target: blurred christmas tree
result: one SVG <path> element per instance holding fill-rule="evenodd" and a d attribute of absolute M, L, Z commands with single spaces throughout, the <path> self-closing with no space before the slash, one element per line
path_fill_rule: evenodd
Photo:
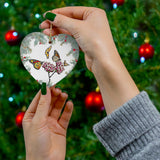
<path fill-rule="evenodd" d="M 160 59 L 158 52 L 160 49 L 160 40 L 159 36 L 160 32 L 160 1 L 144 0 L 126 0 L 124 4 L 122 0 L 114 0 L 110 1 L 100 0 L 63 0 L 65 1 L 57 0 L 40 0 L 1 0 L 0 3 L 0 26 L 1 30 L 0 43 L 1 52 L 0 57 L 0 144 L 0 159 L 13 160 L 13 159 L 24 160 L 25 158 L 25 150 L 22 130 L 17 127 L 15 123 L 15 117 L 24 107 L 29 105 L 32 99 L 41 86 L 30 76 L 30 75 L 24 68 L 21 62 L 18 43 L 22 37 L 32 32 L 39 31 L 38 26 L 43 20 L 42 16 L 45 11 L 66 6 L 87 6 L 98 7 L 106 10 L 113 35 L 115 41 L 120 54 L 128 70 L 135 81 L 140 91 L 144 90 L 147 91 L 152 100 L 158 109 L 160 109 L 160 77 L 160 67 L 159 63 Z M 97 113 L 93 113 L 86 109 L 84 101 L 86 95 L 97 87 L 96 81 L 91 73 L 86 68 L 83 55 L 81 52 L 78 63 L 72 73 L 56 85 L 64 91 L 65 90 L 69 94 L 69 98 L 73 100 L 75 106 L 69 129 L 68 128 L 67 145 L 67 151 L 66 160 L 70 160 L 74 159 L 79 160 L 85 159 L 86 160 L 98 160 L 113 159 L 100 143 L 97 139 L 92 130 L 92 125 L 99 121 L 105 116 L 105 112 Z M 153 45 L 148 47 L 141 45 L 147 43 Z M 13 32 L 10 31 L 14 28 Z M 7 32 L 9 33 L 4 37 Z M 140 50 L 137 49 L 141 46 Z"/>

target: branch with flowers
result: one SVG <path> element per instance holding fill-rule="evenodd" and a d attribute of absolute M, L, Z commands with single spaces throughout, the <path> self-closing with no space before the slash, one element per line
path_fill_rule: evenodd
<path fill-rule="evenodd" d="M 53 66 L 55 65 L 48 62 L 44 62 L 42 66 L 48 73 L 49 82 L 50 84 L 51 78 L 54 74 L 56 72 L 59 74 L 63 72 L 64 68 L 64 66 L 61 61 L 57 61 L 56 64 L 56 66 Z"/>

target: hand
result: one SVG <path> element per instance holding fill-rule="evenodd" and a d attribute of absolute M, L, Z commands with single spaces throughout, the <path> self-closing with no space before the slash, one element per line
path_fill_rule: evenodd
<path fill-rule="evenodd" d="M 66 133 L 69 121 L 72 113 L 73 108 L 73 104 L 70 100 L 66 103 L 65 108 L 61 116 L 60 115 L 63 107 L 68 96 L 66 93 L 62 93 L 60 89 L 52 87 L 51 89 L 47 88 L 47 94 L 45 95 L 41 95 L 41 91 L 39 91 L 31 103 L 23 119 L 23 126 L 25 143 L 26 151 L 26 160 L 63 160 L 65 159 L 66 147 Z"/>
<path fill-rule="evenodd" d="M 49 28 L 51 22 L 54 27 L 52 33 L 52 35 L 63 33 L 69 34 L 74 36 L 80 47 L 85 54 L 85 58 L 86 64 L 89 70 L 92 71 L 97 81 L 101 91 L 103 100 L 107 114 L 111 113 L 122 105 L 127 101 L 140 93 L 137 87 L 132 78 L 125 67 L 117 50 L 111 33 L 106 14 L 104 10 L 98 8 L 88 7 L 66 7 L 62 8 L 55 9 L 49 12 L 56 14 L 54 21 L 49 21 L 47 20 L 41 23 L 40 28 L 43 29 L 45 34 L 49 35 L 50 31 Z M 47 14 L 45 12 L 44 16 Z"/>
<path fill-rule="evenodd" d="M 93 69 L 93 65 L 94 61 L 96 61 L 100 59 L 104 59 L 104 56 L 108 57 L 108 62 L 110 57 L 111 51 L 117 52 L 112 36 L 108 22 L 105 11 L 101 9 L 92 7 L 64 7 L 66 8 L 61 8 L 52 10 L 51 12 L 57 14 L 53 22 L 47 20 L 41 23 L 40 27 L 41 29 L 45 29 L 43 32 L 48 35 L 50 34 L 50 23 L 52 23 L 54 27 L 52 31 L 52 35 L 61 34 L 69 34 L 73 36 L 75 38 L 83 52 L 85 53 L 85 58 L 86 64 L 89 70 L 92 71 Z M 101 47 L 102 49 L 105 45 L 107 49 L 105 53 L 101 52 Z"/>

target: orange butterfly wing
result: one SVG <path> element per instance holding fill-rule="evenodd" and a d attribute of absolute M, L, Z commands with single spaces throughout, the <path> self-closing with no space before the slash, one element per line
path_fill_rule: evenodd
<path fill-rule="evenodd" d="M 30 59 L 29 62 L 32 63 L 34 68 L 38 70 L 40 69 L 42 64 L 44 63 L 42 62 L 34 59 Z"/>
<path fill-rule="evenodd" d="M 49 53 L 52 47 L 51 45 L 50 47 L 45 50 L 45 54 L 48 60 L 49 57 Z"/>

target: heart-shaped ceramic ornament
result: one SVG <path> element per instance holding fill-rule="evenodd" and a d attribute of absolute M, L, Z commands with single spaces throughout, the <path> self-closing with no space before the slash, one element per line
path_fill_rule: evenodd
<path fill-rule="evenodd" d="M 28 71 L 40 84 L 45 83 L 50 87 L 57 83 L 65 77 L 72 71 L 78 60 L 79 54 L 79 47 L 77 43 L 74 38 L 73 38 L 69 35 L 65 34 L 61 34 L 54 36 L 51 38 L 51 42 L 49 42 L 49 36 L 39 32 L 33 32 L 26 36 L 23 40 L 21 44 L 20 51 L 21 59 L 23 64 Z"/>

